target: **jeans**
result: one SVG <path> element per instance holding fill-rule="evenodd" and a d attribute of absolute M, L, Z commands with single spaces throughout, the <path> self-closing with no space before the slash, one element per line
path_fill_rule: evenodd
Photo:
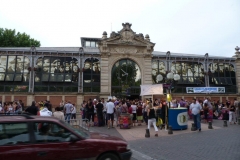
<path fill-rule="evenodd" d="M 152 123 L 156 132 L 159 130 L 158 129 L 156 125 L 156 118 L 151 118 L 153 119 L 148 119 L 148 128 L 149 130 Z"/>
<path fill-rule="evenodd" d="M 229 121 L 231 124 L 233 120 L 234 124 L 236 121 L 235 112 L 229 111 Z"/>
<path fill-rule="evenodd" d="M 193 115 L 194 124 L 196 128 L 197 129 L 201 129 L 200 117 L 200 113 L 196 114 L 198 115 Z"/>
<path fill-rule="evenodd" d="M 71 113 L 66 113 L 65 116 L 65 122 L 66 120 L 69 124 L 70 123 Z"/>
<path fill-rule="evenodd" d="M 143 118 L 146 124 L 148 124 L 148 118 L 147 113 L 148 112 L 144 111 L 143 116 Z"/>

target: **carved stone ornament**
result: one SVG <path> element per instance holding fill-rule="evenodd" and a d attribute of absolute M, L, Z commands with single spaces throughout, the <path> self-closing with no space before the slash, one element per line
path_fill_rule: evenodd
<path fill-rule="evenodd" d="M 134 38 L 134 33 L 130 31 L 123 31 L 121 35 L 121 37 L 119 41 L 122 42 L 132 42 Z"/>
<path fill-rule="evenodd" d="M 134 47 L 116 47 L 114 48 L 110 48 L 109 51 L 113 53 L 137 53 L 138 51 L 138 49 Z"/>

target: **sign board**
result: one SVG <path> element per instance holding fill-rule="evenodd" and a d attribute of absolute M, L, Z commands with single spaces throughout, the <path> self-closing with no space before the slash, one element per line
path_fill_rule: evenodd
<path fill-rule="evenodd" d="M 186 92 L 189 93 L 225 93 L 225 87 L 186 87 Z"/>
<path fill-rule="evenodd" d="M 150 95 L 162 95 L 163 93 L 163 85 L 161 84 L 157 84 L 153 85 L 141 85 L 141 94 L 140 94 L 141 96 Z"/>

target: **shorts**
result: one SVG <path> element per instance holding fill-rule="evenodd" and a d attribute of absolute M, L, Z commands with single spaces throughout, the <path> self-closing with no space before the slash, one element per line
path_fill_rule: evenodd
<path fill-rule="evenodd" d="M 137 120 L 140 121 L 144 120 L 143 119 L 143 116 L 137 116 Z"/>
<path fill-rule="evenodd" d="M 133 113 L 133 117 L 132 120 L 136 120 L 136 113 Z"/>
<path fill-rule="evenodd" d="M 113 122 L 114 118 L 114 113 L 110 114 L 111 113 L 107 113 L 107 120 L 110 120 L 110 118 Z"/>
<path fill-rule="evenodd" d="M 76 119 L 76 113 L 72 113 L 71 116 L 72 119 Z"/>

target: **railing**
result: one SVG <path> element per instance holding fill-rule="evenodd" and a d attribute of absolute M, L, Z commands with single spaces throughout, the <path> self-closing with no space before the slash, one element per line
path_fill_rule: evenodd
<path fill-rule="evenodd" d="M 88 119 L 85 119 L 80 118 L 76 119 L 70 119 L 69 121 L 65 120 L 66 123 L 68 123 L 75 128 L 80 129 L 87 131 L 90 131 L 90 125 L 88 121 Z"/>

